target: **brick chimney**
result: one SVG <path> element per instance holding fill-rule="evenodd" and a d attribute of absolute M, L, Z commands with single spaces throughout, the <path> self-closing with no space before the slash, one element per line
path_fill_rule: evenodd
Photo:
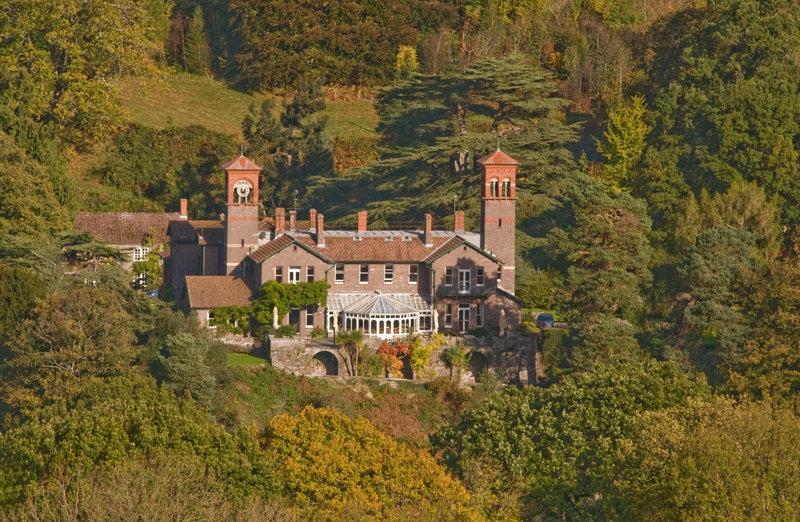
<path fill-rule="evenodd" d="M 367 222 L 368 216 L 367 211 L 359 211 L 357 215 L 357 231 L 359 235 L 365 233 L 367 229 Z"/>
<path fill-rule="evenodd" d="M 433 247 L 432 240 L 432 216 L 430 213 L 426 213 L 424 217 L 424 225 L 423 240 L 426 247 Z"/>
<path fill-rule="evenodd" d="M 309 227 L 310 229 L 314 229 L 316 225 L 316 221 L 317 213 L 316 209 L 310 209 L 309 212 Z"/>
<path fill-rule="evenodd" d="M 293 209 L 289 211 L 289 230 L 291 231 L 295 231 L 296 227 L 297 215 L 297 211 Z"/>
<path fill-rule="evenodd" d="M 285 233 L 285 209 L 281 207 L 275 209 L 274 235 L 277 237 Z"/>
<path fill-rule="evenodd" d="M 189 219 L 188 218 L 188 201 L 186 198 L 182 198 L 181 200 L 180 198 L 180 208 L 179 215 L 180 219 L 185 220 Z"/>
<path fill-rule="evenodd" d="M 463 211 L 456 211 L 454 214 L 454 232 L 457 234 L 463 234 L 465 231 L 465 217 Z"/>
<path fill-rule="evenodd" d="M 325 248 L 324 231 L 324 215 L 321 213 L 317 213 L 316 218 L 316 241 L 317 247 L 321 248 Z"/>

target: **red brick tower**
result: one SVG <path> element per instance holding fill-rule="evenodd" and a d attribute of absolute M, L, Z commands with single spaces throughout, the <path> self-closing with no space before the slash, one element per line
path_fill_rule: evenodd
<path fill-rule="evenodd" d="M 225 218 L 225 257 L 226 275 L 242 275 L 241 263 L 247 254 L 258 247 L 259 221 L 259 177 L 262 169 L 247 157 L 242 155 L 222 166 L 226 173 L 226 192 L 227 196 Z"/>
<path fill-rule="evenodd" d="M 513 293 L 515 286 L 515 218 L 517 161 L 499 150 L 477 161 L 483 166 L 481 204 L 481 247 L 490 252 L 502 262 L 500 286 Z"/>

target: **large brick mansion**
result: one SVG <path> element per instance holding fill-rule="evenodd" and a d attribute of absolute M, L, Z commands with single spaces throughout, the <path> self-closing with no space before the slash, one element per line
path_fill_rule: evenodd
<path fill-rule="evenodd" d="M 135 236 L 139 228 L 148 227 L 169 242 L 165 257 L 165 285 L 171 286 L 178 304 L 207 322 L 217 308 L 251 303 L 264 283 L 273 280 L 287 284 L 324 279 L 329 283 L 327 302 L 290 312 L 281 322 L 292 324 L 301 335 L 308 335 L 315 328 L 327 331 L 361 329 L 367 336 L 389 338 L 436 331 L 462 333 L 478 327 L 503 326 L 514 330 L 520 323 L 519 300 L 514 296 L 515 270 L 515 221 L 517 161 L 499 150 L 479 160 L 482 167 L 480 232 L 464 230 L 464 212 L 456 211 L 452 230 L 432 230 L 433 217 L 428 213 L 417 230 L 370 230 L 366 211 L 357 212 L 357 230 L 327 230 L 323 213 L 311 209 L 301 222 L 295 210 L 275 209 L 273 217 L 259 217 L 259 183 L 261 168 L 243 154 L 223 166 L 226 173 L 226 212 L 217 220 L 191 220 L 185 199 L 178 214 L 79 214 L 75 225 L 88 232 L 141 255 Z"/>

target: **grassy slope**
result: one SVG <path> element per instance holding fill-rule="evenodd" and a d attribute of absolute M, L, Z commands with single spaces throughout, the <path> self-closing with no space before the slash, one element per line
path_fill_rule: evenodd
<path fill-rule="evenodd" d="M 214 79 L 175 72 L 164 72 L 157 76 L 142 78 L 128 78 L 120 81 L 118 85 L 124 111 L 130 121 L 161 129 L 171 124 L 179 126 L 198 124 L 216 131 L 237 136 L 241 135 L 241 123 L 251 104 L 260 102 L 261 96 L 239 92 Z M 374 136 L 374 131 L 378 120 L 371 100 L 338 100 L 329 102 L 325 113 L 328 117 L 328 132 L 331 138 L 357 139 Z"/>

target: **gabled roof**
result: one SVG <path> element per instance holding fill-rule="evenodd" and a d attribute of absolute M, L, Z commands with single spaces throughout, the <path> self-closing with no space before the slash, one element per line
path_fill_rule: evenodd
<path fill-rule="evenodd" d="M 519 304 L 523 303 L 522 302 L 521 299 L 514 294 L 507 290 L 499 286 L 497 288 L 498 293 L 499 293 L 509 298 Z"/>
<path fill-rule="evenodd" d="M 261 172 L 262 168 L 256 164 L 250 159 L 240 154 L 238 157 L 222 165 L 222 168 L 227 171 L 251 171 L 256 170 Z"/>
<path fill-rule="evenodd" d="M 485 165 L 518 165 L 519 163 L 513 158 L 504 152 L 498 149 L 494 152 L 478 160 L 478 163 Z"/>
<path fill-rule="evenodd" d="M 495 256 L 471 242 L 458 235 L 456 235 L 438 248 L 423 260 L 425 263 L 430 264 L 439 258 L 454 250 L 460 246 L 464 245 L 481 254 L 499 264 L 501 263 Z"/>
<path fill-rule="evenodd" d="M 179 219 L 179 214 L 175 212 L 147 213 L 113 212 L 102 212 L 98 213 L 86 212 L 78 212 L 75 218 L 75 227 L 82 232 L 89 234 L 100 240 L 119 246 L 131 245 L 142 245 L 148 237 L 154 241 L 163 244 L 167 243 L 167 229 L 170 222 Z"/>
<path fill-rule="evenodd" d="M 332 260 L 312 246 L 304 242 L 298 241 L 289 234 L 283 234 L 277 238 L 261 246 L 257 249 L 249 254 L 248 257 L 257 263 L 261 263 L 290 246 L 295 245 L 299 246 L 305 250 L 326 262 L 331 263 Z"/>
<path fill-rule="evenodd" d="M 186 276 L 186 290 L 190 309 L 211 309 L 237 305 L 242 306 L 249 304 L 253 296 L 251 290 L 243 279 L 231 276 Z"/>

